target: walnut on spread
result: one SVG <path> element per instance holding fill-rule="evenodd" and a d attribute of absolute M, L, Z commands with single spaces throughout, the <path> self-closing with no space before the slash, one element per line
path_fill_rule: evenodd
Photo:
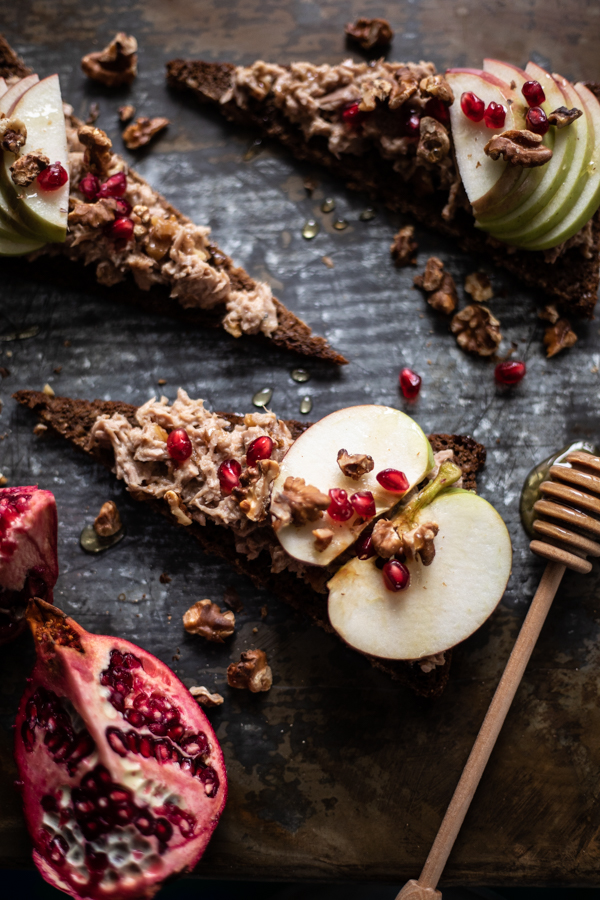
<path fill-rule="evenodd" d="M 180 496 L 174 490 L 167 490 L 164 495 L 164 499 L 168 502 L 171 512 L 179 524 L 186 526 L 191 525 L 193 520 L 188 514 L 187 509 Z"/>
<path fill-rule="evenodd" d="M 242 652 L 239 662 L 230 664 L 227 670 L 227 681 L 230 688 L 249 689 L 252 693 L 267 691 L 272 687 L 272 672 L 267 663 L 266 654 L 261 650 L 251 650 Z"/>
<path fill-rule="evenodd" d="M 104 537 L 112 536 L 121 530 L 123 526 L 117 506 L 113 501 L 107 501 L 102 506 L 93 524 L 94 529 L 99 536 Z"/>
<path fill-rule="evenodd" d="M 454 100 L 454 95 L 452 89 L 442 74 L 436 74 L 427 76 L 420 81 L 419 86 L 420 91 L 426 96 L 434 97 L 451 106 Z"/>
<path fill-rule="evenodd" d="M 78 224 L 84 225 L 94 228 L 101 228 L 115 220 L 116 202 L 115 198 L 103 198 L 93 203 L 87 203 L 75 201 L 72 209 L 68 215 L 68 221 L 71 226 Z"/>
<path fill-rule="evenodd" d="M 152 224 L 144 243 L 144 247 L 148 255 L 156 261 L 160 261 L 169 252 L 178 229 L 177 223 L 174 217 L 164 218 L 149 215 L 146 224 Z M 135 213 L 137 207 L 132 211 Z"/>
<path fill-rule="evenodd" d="M 312 531 L 312 533 L 315 539 L 314 545 L 317 552 L 324 552 L 330 544 L 334 536 L 334 532 L 328 528 L 319 528 Z"/>
<path fill-rule="evenodd" d="M 188 633 L 201 636 L 209 641 L 217 643 L 223 643 L 225 638 L 230 637 L 235 631 L 235 614 L 231 611 L 221 611 L 217 604 L 212 603 L 208 598 L 195 603 L 183 614 L 183 626 Z"/>
<path fill-rule="evenodd" d="M 345 34 L 352 40 L 359 44 L 363 49 L 368 50 L 388 47 L 393 38 L 393 31 L 388 21 L 382 18 L 376 18 L 360 17 L 353 23 L 347 23 L 345 27 Z"/>
<path fill-rule="evenodd" d="M 126 104 L 118 108 L 119 119 L 123 123 L 130 121 L 133 117 L 135 115 L 136 109 L 132 104 Z"/>
<path fill-rule="evenodd" d="M 557 307 L 553 304 L 547 304 L 543 309 L 539 310 L 538 315 L 539 318 L 548 321 L 552 324 L 556 323 L 560 317 Z"/>
<path fill-rule="evenodd" d="M 223 704 L 224 700 L 223 696 L 218 693 L 211 693 L 205 686 L 193 686 L 189 688 L 190 694 L 194 697 L 200 706 L 206 709 L 214 708 Z"/>
<path fill-rule="evenodd" d="M 484 272 L 475 272 L 466 276 L 464 288 L 466 293 L 470 294 L 474 301 L 480 303 L 485 302 L 493 297 L 493 289 L 489 277 Z"/>
<path fill-rule="evenodd" d="M 371 456 L 363 453 L 350 454 L 344 449 L 339 449 L 337 456 L 337 462 L 340 469 L 345 476 L 357 481 L 364 475 L 373 470 L 374 466 L 374 461 Z"/>
<path fill-rule="evenodd" d="M 581 109 L 573 108 L 569 109 L 563 106 L 559 107 L 548 115 L 548 123 L 557 127 L 558 128 L 562 128 L 569 125 L 583 114 Z"/>
<path fill-rule="evenodd" d="M 377 101 L 383 102 L 389 97 L 392 92 L 393 87 L 391 82 L 385 79 L 379 78 L 361 84 L 361 100 L 359 104 L 359 110 L 363 112 L 371 112 L 375 110 L 377 106 Z"/>
<path fill-rule="evenodd" d="M 101 177 L 105 176 L 108 172 L 112 156 L 111 152 L 112 142 L 105 132 L 100 129 L 87 125 L 79 127 L 78 134 L 79 141 L 86 147 L 83 162 L 84 168 Z"/>
<path fill-rule="evenodd" d="M 137 75 L 137 43 L 136 38 L 119 31 L 109 45 L 101 51 L 88 54 L 82 58 L 81 65 L 84 72 L 88 77 L 110 87 L 114 87 L 131 83 Z"/>
<path fill-rule="evenodd" d="M 8 117 L 4 114 L 0 114 L 0 147 L 8 152 L 17 153 L 26 142 L 27 136 L 27 129 L 25 123 L 21 120 L 15 117 Z"/>
<path fill-rule="evenodd" d="M 330 497 L 311 485 L 307 485 L 303 478 L 288 476 L 284 482 L 283 489 L 273 500 L 271 506 L 271 511 L 273 518 L 273 527 L 276 532 L 281 528 L 290 524 L 301 525 L 317 520 L 322 512 L 328 508 L 331 502 Z"/>
<path fill-rule="evenodd" d="M 431 564 L 435 556 L 435 551 L 434 540 L 439 530 L 437 523 L 430 522 L 417 525 L 413 529 L 402 533 L 402 545 L 403 551 L 408 561 L 414 561 L 418 553 L 423 565 L 427 566 Z"/>
<path fill-rule="evenodd" d="M 450 139 L 447 130 L 442 124 L 432 117 L 428 116 L 423 116 L 420 121 L 420 137 L 417 149 L 417 156 L 425 161 L 429 163 L 436 164 L 442 161 L 448 154 L 450 150 Z"/>
<path fill-rule="evenodd" d="M 137 149 L 149 143 L 155 135 L 167 128 L 171 121 L 163 117 L 139 117 L 136 121 L 131 124 L 123 131 L 122 135 L 125 146 L 129 149 Z"/>
<path fill-rule="evenodd" d="M 408 265 L 416 265 L 417 261 L 415 253 L 418 249 L 418 245 L 414 238 L 414 226 L 410 225 L 405 225 L 396 233 L 390 246 L 390 251 L 395 263 L 399 268 Z"/>
<path fill-rule="evenodd" d="M 31 184 L 36 179 L 40 172 L 49 166 L 50 162 L 49 158 L 40 150 L 35 150 L 17 158 L 10 168 L 12 181 L 19 186 L 25 187 Z"/>
<path fill-rule="evenodd" d="M 559 318 L 556 322 L 548 327 L 545 332 L 543 342 L 546 349 L 546 354 L 547 358 L 551 358 L 562 350 L 572 347 L 578 339 L 576 334 L 571 328 L 570 322 L 563 318 Z"/>
<path fill-rule="evenodd" d="M 457 344 L 463 349 L 481 356 L 490 356 L 494 354 L 502 340 L 499 321 L 493 316 L 489 309 L 481 305 L 470 305 L 454 315 L 450 326 L 452 333 L 456 335 Z"/>
<path fill-rule="evenodd" d="M 552 157 L 553 153 L 552 149 L 542 144 L 543 136 L 527 130 L 510 129 L 491 138 L 484 147 L 484 152 L 495 161 L 501 156 L 513 166 L 519 165 L 525 168 L 541 166 L 547 163 Z"/>
<path fill-rule="evenodd" d="M 266 509 L 270 494 L 271 484 L 278 476 L 280 469 L 279 465 L 275 460 L 269 459 L 257 461 L 257 466 L 246 469 L 239 478 L 241 487 L 233 490 L 236 497 L 241 497 L 240 508 L 250 521 L 257 522 L 263 521 L 266 517 Z"/>

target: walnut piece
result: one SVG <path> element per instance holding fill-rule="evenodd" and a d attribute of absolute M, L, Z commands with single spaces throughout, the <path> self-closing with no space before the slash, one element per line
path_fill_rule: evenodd
<path fill-rule="evenodd" d="M 435 310 L 447 315 L 451 314 L 456 308 L 458 300 L 455 283 L 453 277 L 447 272 L 445 272 L 440 286 L 437 290 L 433 292 L 427 297 L 427 301 Z"/>
<path fill-rule="evenodd" d="M 312 533 L 315 538 L 314 545 L 317 552 L 323 552 L 330 544 L 335 533 L 329 528 L 314 529 Z"/>
<path fill-rule="evenodd" d="M 347 36 L 365 50 L 368 50 L 388 47 L 393 38 L 393 31 L 388 21 L 382 18 L 374 18 L 360 17 L 353 23 L 347 23 L 345 27 L 345 32 Z"/>
<path fill-rule="evenodd" d="M 83 162 L 86 169 L 101 177 L 107 175 L 111 160 L 112 155 L 110 151 L 112 146 L 112 142 L 105 132 L 100 129 L 87 125 L 85 125 L 78 129 L 78 137 L 80 141 L 86 148 Z"/>
<path fill-rule="evenodd" d="M 490 356 L 494 354 L 502 339 L 498 321 L 486 307 L 481 305 L 470 305 L 454 315 L 450 326 L 452 333 L 456 335 L 458 345 L 465 350 L 481 356 Z"/>
<path fill-rule="evenodd" d="M 391 521 L 387 519 L 380 519 L 375 525 L 372 534 L 372 538 L 373 546 L 378 555 L 383 558 L 388 558 L 393 556 L 401 550 L 402 546 L 402 540 Z"/>
<path fill-rule="evenodd" d="M 437 164 L 447 156 L 450 150 L 450 139 L 447 130 L 442 124 L 432 117 L 428 116 L 423 116 L 420 121 L 420 137 L 417 149 L 417 156 L 427 162 L 433 164 Z"/>
<path fill-rule="evenodd" d="M 493 297 L 493 289 L 489 277 L 484 272 L 475 272 L 466 276 L 464 289 L 466 293 L 470 294 L 473 300 L 478 303 L 485 302 Z"/>
<path fill-rule="evenodd" d="M 193 686 L 189 688 L 190 694 L 194 697 L 200 706 L 206 709 L 214 708 L 223 704 L 224 698 L 218 693 L 211 693 L 205 686 Z"/>
<path fill-rule="evenodd" d="M 374 461 L 372 457 L 366 454 L 359 453 L 355 454 L 350 454 L 344 449 L 339 449 L 337 456 L 337 462 L 340 469 L 345 476 L 357 481 L 364 475 L 373 470 L 374 466 Z"/>
<path fill-rule="evenodd" d="M 428 673 L 434 670 L 436 667 L 445 665 L 445 655 L 443 651 L 442 653 L 435 654 L 429 657 L 425 657 L 419 661 L 419 667 L 424 673 Z"/>
<path fill-rule="evenodd" d="M 94 228 L 101 228 L 110 223 L 115 219 L 115 215 L 116 203 L 114 198 L 102 198 L 98 201 L 93 203 L 87 203 L 76 201 L 74 206 L 68 215 L 68 221 L 70 226 L 78 224 L 84 225 Z"/>
<path fill-rule="evenodd" d="M 135 106 L 131 104 L 127 104 L 118 108 L 119 118 L 122 123 L 128 122 L 134 117 L 136 110 Z"/>
<path fill-rule="evenodd" d="M 556 323 L 560 317 L 560 315 L 555 305 L 553 304 L 547 304 L 543 309 L 539 310 L 538 315 L 539 318 L 548 321 L 552 324 Z"/>
<path fill-rule="evenodd" d="M 14 153 L 18 153 L 22 146 L 26 143 L 27 135 L 27 129 L 25 123 L 21 120 L 15 117 L 6 117 L 3 113 L 0 117 L 0 146 L 3 150 Z"/>
<path fill-rule="evenodd" d="M 378 78 L 371 81 L 361 83 L 361 100 L 359 104 L 359 110 L 363 112 L 371 112 L 375 110 L 377 105 L 377 101 L 384 102 L 391 94 L 393 87 L 392 83 L 385 79 Z"/>
<path fill-rule="evenodd" d="M 272 685 L 272 672 L 267 663 L 266 654 L 261 650 L 243 651 L 239 662 L 230 664 L 227 670 L 227 681 L 230 688 L 247 689 L 254 693 L 269 690 Z"/>
<path fill-rule="evenodd" d="M 415 276 L 413 282 L 415 286 L 427 292 L 431 292 L 436 290 L 441 286 L 444 273 L 444 264 L 438 257 L 430 257 L 427 261 L 423 274 Z"/>
<path fill-rule="evenodd" d="M 137 74 L 137 41 L 134 37 L 121 32 L 116 35 L 108 46 L 101 51 L 88 54 L 82 58 L 81 65 L 84 72 L 88 77 L 110 87 L 115 87 L 125 84 L 130 84 L 135 78 Z"/>
<path fill-rule="evenodd" d="M 419 84 L 420 91 L 426 96 L 430 96 L 435 97 L 444 103 L 451 105 L 454 100 L 454 94 L 449 84 L 441 74 L 430 75 L 422 79 Z"/>
<path fill-rule="evenodd" d="M 548 120 L 549 124 L 561 128 L 565 127 L 569 125 L 583 114 L 581 109 L 575 108 L 569 109 L 563 106 L 561 106 L 548 115 Z"/>
<path fill-rule="evenodd" d="M 554 151 L 542 144 L 542 136 L 528 130 L 511 129 L 498 135 L 494 135 L 484 147 L 484 152 L 495 161 L 501 156 L 513 166 L 534 167 L 546 164 L 552 157 Z"/>
<path fill-rule="evenodd" d="M 263 521 L 266 517 L 266 509 L 269 499 L 272 482 L 278 477 L 280 469 L 279 464 L 274 460 L 270 459 L 258 460 L 257 466 L 247 469 L 240 478 L 241 488 L 235 490 L 236 496 L 243 496 L 239 506 L 250 521 L 257 522 Z"/>
<path fill-rule="evenodd" d="M 329 496 L 312 485 L 306 485 L 304 479 L 288 476 L 283 484 L 283 491 L 276 496 L 271 505 L 271 511 L 273 518 L 273 527 L 276 532 L 282 527 L 291 524 L 300 525 L 317 520 L 322 512 L 328 508 L 331 502 Z"/>
<path fill-rule="evenodd" d="M 164 498 L 168 503 L 172 514 L 176 519 L 178 523 L 184 526 L 188 526 L 191 525 L 193 520 L 189 516 L 187 510 L 180 496 L 174 490 L 169 490 L 164 493 Z"/>
<path fill-rule="evenodd" d="M 416 265 L 416 252 L 418 249 L 418 245 L 414 238 L 414 226 L 408 225 L 401 228 L 394 236 L 392 244 L 390 246 L 390 251 L 395 263 L 399 267 L 403 267 L 409 265 Z"/>
<path fill-rule="evenodd" d="M 148 255 L 153 259 L 157 261 L 161 260 L 169 251 L 179 228 L 177 221 L 174 216 L 167 218 L 156 216 L 149 217 L 146 224 L 151 223 L 151 227 L 144 243 L 144 247 Z M 133 212 L 135 212 L 140 207 L 135 206 Z M 144 222 L 143 216 L 141 221 Z"/>
<path fill-rule="evenodd" d="M 235 614 L 231 611 L 221 611 L 218 606 L 207 599 L 195 602 L 183 615 L 183 624 L 186 631 L 191 634 L 199 635 L 212 642 L 223 643 L 224 639 L 231 636 L 235 629 Z"/>
<path fill-rule="evenodd" d="M 546 349 L 546 354 L 547 358 L 551 358 L 562 350 L 572 347 L 578 339 L 576 334 L 571 328 L 570 322 L 564 318 L 560 318 L 555 323 L 547 328 L 544 335 L 543 342 Z"/>
<path fill-rule="evenodd" d="M 123 526 L 117 506 L 113 501 L 107 501 L 102 506 L 94 522 L 93 528 L 99 536 L 104 537 L 112 536 L 121 530 Z"/>
<path fill-rule="evenodd" d="M 402 532 L 402 548 L 407 560 L 411 562 L 415 560 L 417 554 L 419 555 L 423 565 L 427 566 L 431 564 L 435 556 L 435 551 L 434 540 L 439 530 L 439 526 L 435 523 L 431 522 L 429 523 L 419 524 L 407 532 Z"/>
<path fill-rule="evenodd" d="M 131 150 L 139 148 L 148 144 L 156 134 L 168 127 L 170 122 L 167 118 L 161 117 L 147 118 L 149 117 L 139 117 L 136 121 L 128 126 L 123 132 L 122 136 L 126 147 Z"/>
<path fill-rule="evenodd" d="M 12 181 L 19 186 L 25 187 L 31 184 L 36 179 L 40 172 L 47 168 L 50 163 L 49 158 L 40 150 L 35 150 L 17 158 L 10 168 Z"/>

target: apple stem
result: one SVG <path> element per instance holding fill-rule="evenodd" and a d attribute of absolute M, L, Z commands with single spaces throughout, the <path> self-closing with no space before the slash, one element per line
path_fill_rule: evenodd
<path fill-rule="evenodd" d="M 463 473 L 461 468 L 450 460 L 446 460 L 441 465 L 437 476 L 410 500 L 391 521 L 397 531 L 401 532 L 410 529 L 417 513 L 422 509 L 433 502 L 440 494 L 452 486 L 461 478 Z"/>

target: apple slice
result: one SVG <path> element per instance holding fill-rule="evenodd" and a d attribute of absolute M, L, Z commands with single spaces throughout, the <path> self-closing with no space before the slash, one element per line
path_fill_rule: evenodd
<path fill-rule="evenodd" d="M 365 405 L 338 410 L 317 422 L 296 440 L 282 461 L 279 475 L 273 484 L 271 505 L 282 491 L 285 480 L 290 476 L 300 478 L 325 493 L 334 488 L 343 488 L 349 496 L 360 491 L 369 491 L 373 494 L 377 516 L 388 510 L 405 495 L 387 491 L 376 480 L 377 473 L 389 468 L 400 470 L 406 477 L 410 489 L 421 481 L 433 465 L 433 455 L 428 439 L 415 421 L 401 411 L 385 406 Z M 336 522 L 323 512 L 318 520 L 299 526 L 292 524 L 280 528 L 277 535 L 283 547 L 291 556 L 313 565 L 326 566 L 354 542 L 367 523 L 355 515 L 345 522 Z M 346 449 L 350 454 L 363 453 L 373 457 L 374 469 L 356 481 L 344 475 L 336 461 L 339 449 Z M 335 533 L 328 547 L 320 552 L 316 549 L 313 529 L 327 528 Z"/>
<path fill-rule="evenodd" d="M 0 111 L 6 115 L 10 113 L 16 103 L 27 90 L 39 81 L 39 77 L 34 73 L 23 78 L 11 85 L 8 89 L 0 98 Z"/>
<path fill-rule="evenodd" d="M 44 246 L 44 241 L 38 241 L 14 240 L 6 233 L 0 230 L 0 256 L 16 256 L 28 254 Z"/>
<path fill-rule="evenodd" d="M 417 522 L 436 522 L 440 528 L 434 542 L 436 553 L 432 563 L 425 568 L 419 561 L 407 563 L 411 578 L 408 588 L 396 593 L 387 590 L 375 559 L 361 560 L 354 558 L 340 569 L 329 582 L 328 612 L 332 626 L 349 645 L 364 653 L 387 659 L 417 660 L 445 651 L 469 637 L 492 613 L 503 596 L 511 569 L 512 554 L 510 538 L 503 520 L 489 503 L 472 492 L 451 488 L 418 513 Z"/>
<path fill-rule="evenodd" d="M 508 63 L 498 60 L 490 58 L 485 58 L 483 64 L 483 70 L 492 74 L 501 79 L 520 95 L 521 93 L 523 84 L 532 79 L 523 69 Z"/>
<path fill-rule="evenodd" d="M 8 86 L 4 78 L 0 77 L 0 99 L 8 90 Z"/>
<path fill-rule="evenodd" d="M 0 179 L 0 226 L 8 239 L 17 242 L 28 242 L 36 240 L 35 234 L 21 222 L 17 218 L 10 208 L 3 192 Z M 39 81 L 37 74 L 33 74 L 21 79 L 13 84 L 0 97 L 0 113 L 8 116 L 18 101 L 28 89 Z"/>

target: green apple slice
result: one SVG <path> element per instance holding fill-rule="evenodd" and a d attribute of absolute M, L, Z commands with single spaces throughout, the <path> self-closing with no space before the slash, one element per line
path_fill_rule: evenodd
<path fill-rule="evenodd" d="M 10 236 L 10 240 L 17 242 L 37 240 L 35 234 L 16 218 L 9 206 L 2 190 L 0 181 L 0 228 Z M 39 78 L 36 74 L 32 74 L 14 83 L 0 97 L 0 112 L 8 116 L 18 101 L 28 89 L 38 82 Z"/>
<path fill-rule="evenodd" d="M 12 114 L 23 121 L 27 128 L 27 141 L 22 152 L 32 149 L 41 149 L 52 163 L 60 162 L 68 173 L 68 158 L 65 123 L 58 75 L 52 75 L 29 88 L 13 107 Z M 0 178 L 4 195 L 13 213 L 41 240 L 48 242 L 62 242 L 66 238 L 69 186 L 68 181 L 56 191 L 41 191 L 37 180 L 25 188 L 16 187 L 10 175 L 10 165 L 14 162 L 15 154 L 5 153 L 3 162 L 0 166 Z"/>
<path fill-rule="evenodd" d="M 10 237 L 6 236 L 4 231 L 0 231 L 0 256 L 16 256 L 28 254 L 44 246 L 44 242 L 38 241 L 28 241 L 23 240 L 17 241 L 13 241 Z"/>
<path fill-rule="evenodd" d="M 411 578 L 408 589 L 395 593 L 387 590 L 375 559 L 361 560 L 354 558 L 340 569 L 329 582 L 328 612 L 332 626 L 348 644 L 361 652 L 385 659 L 418 660 L 444 651 L 463 641 L 484 623 L 502 598 L 511 570 L 512 554 L 510 538 L 504 522 L 494 508 L 484 499 L 469 491 L 450 489 L 418 513 L 418 522 L 437 522 L 439 530 L 434 542 L 436 552 L 432 563 L 425 568 L 420 561 L 407 563 Z"/>
<path fill-rule="evenodd" d="M 402 412 L 389 407 L 374 405 L 363 405 L 340 410 L 327 416 L 312 426 L 296 440 L 282 461 L 279 474 L 272 487 L 272 504 L 283 489 L 284 482 L 289 476 L 303 478 L 306 484 L 315 486 L 326 494 L 331 488 L 343 488 L 349 496 L 359 491 L 370 491 L 374 497 L 377 516 L 397 504 L 402 495 L 384 490 L 376 479 L 377 473 L 390 467 L 405 473 L 410 488 L 419 483 L 433 466 L 433 455 L 428 439 L 415 421 Z M 355 516 L 345 522 L 335 522 L 324 512 L 319 519 L 301 526 L 290 524 L 279 529 L 277 536 L 283 547 L 291 556 L 313 565 L 326 566 L 354 542 L 367 523 Z M 336 463 L 339 449 L 346 449 L 350 454 L 365 453 L 374 459 L 374 469 L 357 480 L 346 477 Z M 317 551 L 312 531 L 319 528 L 329 528 L 334 534 L 332 541 L 324 551 Z"/>

